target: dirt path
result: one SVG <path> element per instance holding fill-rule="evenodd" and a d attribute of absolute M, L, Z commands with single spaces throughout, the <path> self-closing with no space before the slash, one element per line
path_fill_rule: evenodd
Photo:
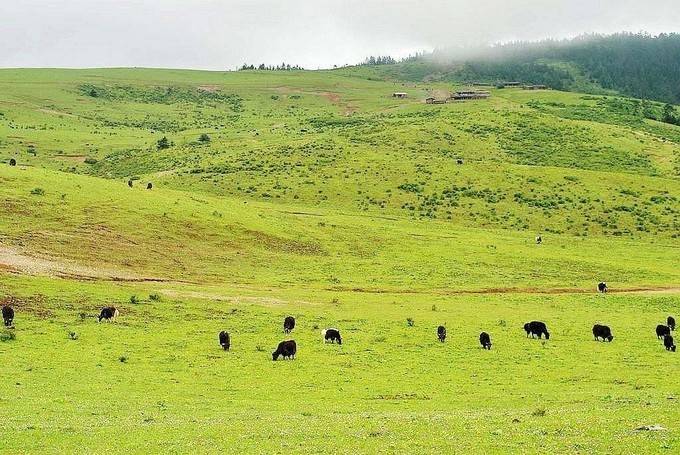
<path fill-rule="evenodd" d="M 505 288 L 459 289 L 408 290 L 367 289 L 361 288 L 327 288 L 326 291 L 337 291 L 354 292 L 374 294 L 420 294 L 453 295 L 490 294 L 594 294 L 598 292 L 594 289 L 582 288 Z M 607 294 L 675 294 L 680 293 L 680 286 L 644 286 L 639 287 L 632 287 L 613 289 L 608 290 Z"/>
<path fill-rule="evenodd" d="M 129 272 L 103 267 L 84 266 L 68 260 L 42 257 L 28 254 L 17 249 L 0 245 L 0 270 L 5 270 L 11 273 L 41 276 L 47 276 L 80 280 L 92 280 L 138 282 L 163 282 L 170 281 L 160 278 L 140 276 Z"/>

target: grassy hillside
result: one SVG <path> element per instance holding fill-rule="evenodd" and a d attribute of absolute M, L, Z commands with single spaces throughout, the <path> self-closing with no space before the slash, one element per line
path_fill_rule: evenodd
<path fill-rule="evenodd" d="M 0 81 L 0 301 L 16 308 L 15 328 L 0 330 L 0 353 L 5 381 L 0 382 L 0 423 L 4 450 L 11 452 L 174 452 L 351 453 L 515 452 L 671 453 L 679 448 L 677 362 L 655 337 L 653 328 L 678 310 L 679 296 L 680 128 L 644 119 L 635 101 L 552 91 L 499 90 L 487 101 L 429 106 L 422 99 L 453 88 L 443 83 L 393 83 L 371 80 L 362 69 L 321 72 L 254 72 L 220 73 L 160 70 L 2 70 Z M 276 344 L 291 336 L 300 348 L 296 361 L 270 361 Z M 551 340 L 527 340 L 521 325 L 533 319 L 547 322 Z M 596 344 L 590 331 L 594 322 L 612 326 L 614 342 Z M 334 325 L 342 331 L 343 346 L 322 344 L 320 330 Z M 114 322 L 97 324 L 96 316 L 104 305 L 116 305 L 122 315 Z M 232 351 L 223 352 L 216 341 L 220 329 L 232 333 Z M 297 328 L 289 337 L 280 330 L 285 315 L 297 317 Z M 484 352 L 477 342 L 482 329 L 492 334 L 493 350 Z M 436 340 L 436 326 L 446 324 L 450 336 L 443 345 Z M 600 296 L 593 291 L 598 280 L 607 280 L 612 292 Z M 396 90 L 410 93 L 405 101 L 390 97 Z M 659 423 L 665 431 L 635 431 Z M 167 136 L 168 149 L 156 144 Z"/>
<path fill-rule="evenodd" d="M 677 195 L 680 166 L 680 128 L 646 120 L 627 101 L 552 92 L 528 93 L 517 90 L 496 91 L 489 102 L 430 106 L 421 102 L 426 94 L 452 88 L 444 85 L 410 87 L 326 72 L 299 73 L 241 72 L 232 74 L 143 70 L 51 71 L 0 71 L 1 101 L 0 131 L 6 136 L 0 143 L 0 155 L 17 157 L 19 163 L 124 180 L 140 178 L 168 187 L 259 200 L 418 219 L 437 219 L 464 226 L 500 228 L 579 235 L 606 234 L 633 236 L 645 232 L 670 236 L 678 231 Z M 411 98 L 399 102 L 390 96 L 393 91 L 407 89 Z M 174 145 L 159 151 L 156 142 L 165 136 Z M 198 141 L 202 133 L 209 135 L 210 142 Z"/>

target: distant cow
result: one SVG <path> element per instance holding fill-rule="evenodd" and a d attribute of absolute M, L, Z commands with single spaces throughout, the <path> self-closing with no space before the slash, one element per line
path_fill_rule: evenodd
<path fill-rule="evenodd" d="M 609 327 L 605 325 L 594 324 L 592 331 L 596 341 L 599 341 L 599 338 L 602 338 L 603 341 L 611 342 L 614 338 Z"/>
<path fill-rule="evenodd" d="M 674 331 L 675 329 L 676 323 L 674 317 L 670 316 L 668 316 L 667 320 L 667 324 L 671 331 Z"/>
<path fill-rule="evenodd" d="M 133 182 L 130 178 L 130 180 L 128 180 L 127 184 L 131 189 L 133 186 Z"/>
<path fill-rule="evenodd" d="M 294 329 L 295 325 L 295 318 L 291 316 L 287 316 L 284 320 L 284 333 L 288 334 L 289 333 Z"/>
<path fill-rule="evenodd" d="M 545 339 L 548 340 L 550 336 L 545 323 L 538 321 L 532 321 L 524 325 L 524 329 L 527 334 L 527 338 L 530 334 L 531 337 L 538 336 L 539 340 L 543 336 L 545 336 Z"/>
<path fill-rule="evenodd" d="M 484 349 L 486 349 L 491 350 L 492 342 L 491 344 L 490 336 L 489 334 L 485 332 L 481 332 L 479 339 L 480 343 Z"/>
<path fill-rule="evenodd" d="M 464 163 L 463 159 L 457 159 L 456 161 L 458 165 L 460 165 L 464 164 Z"/>
<path fill-rule="evenodd" d="M 112 320 L 119 316 L 119 312 L 115 307 L 111 306 L 109 307 L 103 307 L 98 318 L 98 322 L 101 322 L 102 319 L 108 320 Z"/>
<path fill-rule="evenodd" d="M 536 236 L 535 240 L 536 242 L 536 244 L 542 244 L 542 238 L 539 234 L 539 236 Z"/>
<path fill-rule="evenodd" d="M 16 166 L 17 162 L 16 163 L 16 159 L 12 158 L 9 161 L 9 166 Z"/>
<path fill-rule="evenodd" d="M 437 331 L 438 338 L 440 342 L 444 342 L 446 338 L 447 334 L 446 329 L 444 326 L 438 326 Z"/>
<path fill-rule="evenodd" d="M 598 291 L 601 293 L 606 293 L 608 289 L 607 286 L 608 285 L 604 282 L 599 282 L 597 286 Z"/>
<path fill-rule="evenodd" d="M 658 339 L 660 339 L 671 334 L 671 330 L 668 326 L 662 325 L 661 324 L 656 326 L 656 334 Z"/>
<path fill-rule="evenodd" d="M 147 190 L 151 190 L 153 187 L 153 185 L 150 181 L 147 185 Z"/>
<path fill-rule="evenodd" d="M 278 346 L 276 350 L 272 353 L 272 357 L 275 362 L 280 355 L 284 359 L 288 358 L 291 359 L 295 359 L 296 349 L 296 342 L 293 340 L 286 341 L 282 341 Z"/>
<path fill-rule="evenodd" d="M 676 347 L 674 343 L 673 337 L 670 335 L 666 335 L 664 338 L 664 345 L 666 349 L 666 350 L 674 352 L 676 351 Z"/>
<path fill-rule="evenodd" d="M 323 330 L 324 342 L 331 341 L 329 342 L 333 343 L 337 341 L 338 344 L 342 344 L 342 341 L 340 333 L 338 329 L 332 328 L 328 328 L 330 329 Z"/>
<path fill-rule="evenodd" d="M 221 331 L 219 334 L 219 343 L 224 350 L 227 351 L 230 349 L 230 337 L 227 331 Z"/>
<path fill-rule="evenodd" d="M 2 307 L 2 315 L 4 322 L 5 327 L 9 327 L 12 325 L 14 317 L 14 311 L 12 307 L 8 305 L 6 305 Z"/>

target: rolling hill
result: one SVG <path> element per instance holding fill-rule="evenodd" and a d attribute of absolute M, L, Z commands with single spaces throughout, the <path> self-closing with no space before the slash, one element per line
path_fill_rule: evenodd
<path fill-rule="evenodd" d="M 146 69 L 0 70 L 0 301 L 16 308 L 15 328 L 0 330 L 0 355 L 6 380 L 0 383 L 0 418 L 4 449 L 13 452 L 324 452 L 430 453 L 435 451 L 647 453 L 678 449 L 677 361 L 654 336 L 654 327 L 676 312 L 679 301 L 680 127 L 648 119 L 643 109 L 661 110 L 663 105 L 610 95 L 590 95 L 552 90 L 492 89 L 489 100 L 429 105 L 423 99 L 464 87 L 443 82 L 387 81 L 373 67 L 327 71 L 266 71 L 212 72 Z M 281 325 L 286 314 L 296 316 L 297 360 L 272 363 L 271 352 L 282 338 Z M 552 333 L 549 341 L 527 339 L 521 326 L 532 319 L 545 320 Z M 591 333 L 593 323 L 609 323 L 616 339 L 611 343 L 595 343 Z M 343 346 L 322 344 L 320 330 L 335 325 L 343 332 Z M 122 313 L 116 322 L 97 324 L 96 315 L 109 304 Z M 216 342 L 220 329 L 232 333 L 232 350 L 224 353 Z M 482 351 L 477 340 L 481 330 L 491 333 L 493 350 Z M 448 327 L 447 343 L 438 343 L 435 330 L 440 323 Z M 596 295 L 595 284 L 607 280 L 611 293 Z M 659 423 L 666 431 L 635 431 L 641 426 Z M 391 97 L 394 91 L 408 92 L 406 100 Z"/>

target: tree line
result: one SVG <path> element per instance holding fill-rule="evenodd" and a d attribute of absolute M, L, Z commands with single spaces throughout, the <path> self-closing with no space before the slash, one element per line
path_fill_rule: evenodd
<path fill-rule="evenodd" d="M 284 63 L 277 65 L 266 65 L 262 63 L 256 66 L 256 65 L 244 63 L 238 70 L 249 70 L 272 71 L 284 71 L 299 70 L 303 70 L 304 68 L 298 65 L 292 65 Z"/>

